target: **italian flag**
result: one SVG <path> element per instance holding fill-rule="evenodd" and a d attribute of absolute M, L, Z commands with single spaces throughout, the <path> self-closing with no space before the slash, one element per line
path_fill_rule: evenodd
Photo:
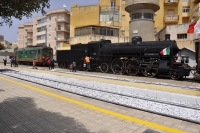
<path fill-rule="evenodd" d="M 168 47 L 166 48 L 161 51 L 160 50 L 160 55 L 170 55 L 170 47 Z"/>

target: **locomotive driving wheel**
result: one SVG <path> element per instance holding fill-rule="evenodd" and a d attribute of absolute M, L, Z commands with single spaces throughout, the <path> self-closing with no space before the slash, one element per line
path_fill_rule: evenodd
<path fill-rule="evenodd" d="M 140 67 L 139 62 L 134 58 L 129 59 L 126 63 L 125 68 L 126 73 L 129 75 L 137 75 L 139 73 L 140 69 Z"/>
<path fill-rule="evenodd" d="M 121 59 L 117 58 L 113 60 L 111 64 L 111 68 L 113 72 L 113 73 L 118 74 L 123 74 L 124 72 L 124 63 Z"/>
<path fill-rule="evenodd" d="M 158 73 L 158 66 L 159 66 L 158 62 L 153 62 L 153 64 L 150 64 L 144 67 L 142 70 L 143 75 L 147 77 L 155 77 Z"/>
<path fill-rule="evenodd" d="M 179 76 L 177 72 L 173 71 L 171 75 L 171 79 L 175 80 L 180 79 L 184 78 L 182 77 L 184 76 Z"/>
<path fill-rule="evenodd" d="M 108 64 L 106 63 L 102 63 L 100 66 L 100 68 L 101 72 L 105 73 L 108 72 Z"/>

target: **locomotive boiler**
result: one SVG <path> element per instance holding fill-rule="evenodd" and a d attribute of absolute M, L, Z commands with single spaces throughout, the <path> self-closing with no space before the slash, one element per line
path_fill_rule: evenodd
<path fill-rule="evenodd" d="M 105 73 L 110 71 L 116 74 L 123 74 L 134 75 L 141 74 L 148 77 L 154 77 L 158 75 L 170 75 L 174 79 L 181 78 L 185 76 L 189 76 L 191 70 L 189 66 L 185 64 L 180 62 L 176 62 L 176 54 L 178 53 L 179 49 L 175 41 L 170 40 L 170 36 L 166 35 L 166 41 L 158 41 L 142 42 L 142 38 L 138 36 L 139 37 L 133 37 L 131 42 L 125 43 L 113 43 L 109 40 L 103 40 L 92 42 L 87 43 L 89 44 L 80 44 L 72 45 L 70 50 L 63 51 L 66 55 L 61 57 L 67 59 L 61 59 L 69 65 L 67 62 L 68 61 L 67 57 L 71 57 L 70 61 L 78 61 L 80 68 L 83 66 L 84 55 L 88 55 L 91 59 L 91 70 L 95 70 L 100 67 L 101 72 Z M 162 54 L 162 51 L 167 49 L 168 54 Z M 57 55 L 62 52 L 57 51 Z M 60 62 L 58 57 L 57 61 Z"/>

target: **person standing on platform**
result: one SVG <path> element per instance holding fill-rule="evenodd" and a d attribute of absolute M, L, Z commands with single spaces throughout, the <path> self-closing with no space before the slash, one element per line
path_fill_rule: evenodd
<path fill-rule="evenodd" d="M 18 64 L 16 60 L 16 55 L 15 57 L 15 61 L 14 64 L 15 62 L 15 67 L 18 67 Z"/>
<path fill-rule="evenodd" d="M 85 58 L 85 62 L 87 66 L 87 70 L 91 69 L 90 68 L 90 59 L 87 55 Z"/>
<path fill-rule="evenodd" d="M 34 68 L 37 69 L 36 65 L 36 61 L 34 57 L 33 64 L 33 70 Z"/>
<path fill-rule="evenodd" d="M 10 64 L 12 68 L 12 57 L 10 57 Z"/>
<path fill-rule="evenodd" d="M 54 69 L 54 64 L 55 62 L 53 58 L 51 60 L 51 69 Z"/>
<path fill-rule="evenodd" d="M 15 57 L 13 56 L 11 60 L 11 67 L 14 66 L 15 66 Z"/>
<path fill-rule="evenodd" d="M 49 71 L 51 68 L 51 61 L 50 57 L 47 61 L 49 67 Z"/>
<path fill-rule="evenodd" d="M 71 73 L 73 70 L 73 64 L 71 63 L 69 67 Z"/>
<path fill-rule="evenodd" d="M 6 66 L 7 60 L 7 56 L 4 56 L 3 60 L 4 62 L 4 66 Z"/>
<path fill-rule="evenodd" d="M 76 62 L 75 61 L 71 64 L 73 64 L 73 72 L 76 72 Z"/>

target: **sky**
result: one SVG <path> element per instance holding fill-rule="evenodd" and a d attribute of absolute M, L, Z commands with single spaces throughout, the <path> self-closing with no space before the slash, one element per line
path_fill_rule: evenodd
<path fill-rule="evenodd" d="M 33 21 L 33 17 L 37 16 L 41 16 L 43 15 L 39 12 L 37 13 L 33 13 L 33 14 L 32 18 L 29 18 L 29 19 L 25 17 L 22 18 L 22 20 L 20 20 L 13 18 L 13 23 L 11 27 L 8 27 L 10 26 L 5 24 L 2 26 L 0 26 L 0 35 L 3 35 L 4 36 L 4 40 L 8 41 L 9 42 L 16 42 L 18 37 L 17 30 L 18 32 L 18 25 L 21 24 L 25 23 L 26 22 L 31 22 Z M 81 5 L 96 4 L 97 4 L 99 0 L 50 0 L 50 8 L 46 10 L 46 11 L 54 9 L 63 8 L 64 3 L 66 5 L 66 9 L 70 11 L 71 8 L 73 4 Z"/>

